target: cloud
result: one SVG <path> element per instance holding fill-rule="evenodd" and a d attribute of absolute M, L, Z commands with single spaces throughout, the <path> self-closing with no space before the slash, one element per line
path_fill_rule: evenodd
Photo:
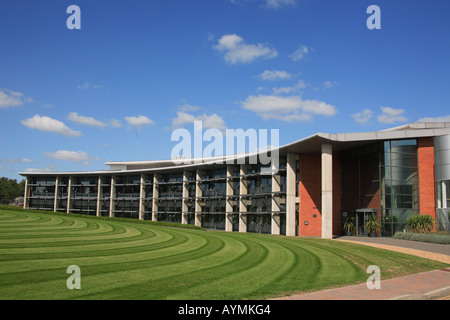
<path fill-rule="evenodd" d="M 180 128 L 187 124 L 193 123 L 195 121 L 202 121 L 202 127 L 207 129 L 208 128 L 212 128 L 220 130 L 225 130 L 226 126 L 225 121 L 220 116 L 215 113 L 211 115 L 204 114 L 197 116 L 187 113 L 183 111 L 179 111 L 176 118 L 172 119 L 172 129 Z"/>
<path fill-rule="evenodd" d="M 23 158 L 19 159 L 15 158 L 5 158 L 1 159 L 1 162 L 6 164 L 10 164 L 27 163 L 32 163 L 33 161 L 27 158 Z"/>
<path fill-rule="evenodd" d="M 306 87 L 306 85 L 304 81 L 303 80 L 299 80 L 297 83 L 292 86 L 282 87 L 275 88 L 277 87 L 272 88 L 273 92 L 275 95 L 282 94 L 287 94 L 295 92 L 301 89 L 307 88 Z"/>
<path fill-rule="evenodd" d="M 372 110 L 368 109 L 364 109 L 362 112 L 354 114 L 351 115 L 353 119 L 357 122 L 361 124 L 364 124 L 370 120 L 374 113 Z"/>
<path fill-rule="evenodd" d="M 334 87 L 338 85 L 338 83 L 333 81 L 324 81 L 323 84 L 324 89 L 328 89 Z"/>
<path fill-rule="evenodd" d="M 29 168 L 25 169 L 25 172 L 50 172 L 54 171 L 54 166 L 51 165 L 46 168 L 42 169 L 34 168 Z"/>
<path fill-rule="evenodd" d="M 122 122 L 121 121 L 116 119 L 112 119 L 112 121 L 111 119 L 109 125 L 114 128 L 119 128 L 123 126 Z"/>
<path fill-rule="evenodd" d="M 90 164 L 89 160 L 90 161 L 94 161 L 99 159 L 90 156 L 85 152 L 79 151 L 75 151 L 59 150 L 53 153 L 49 152 L 44 152 L 44 157 L 51 158 L 51 159 L 76 162 L 81 162 L 84 164 Z"/>
<path fill-rule="evenodd" d="M 2 108 L 17 107 L 21 105 L 25 102 L 31 102 L 32 100 L 31 98 L 27 97 L 22 93 L 13 91 L 8 89 L 1 89 L 0 92 L 0 108 Z"/>
<path fill-rule="evenodd" d="M 277 9 L 283 6 L 288 5 L 294 5 L 296 2 L 296 0 L 265 0 L 266 4 L 266 6 L 270 8 Z"/>
<path fill-rule="evenodd" d="M 312 50 L 306 46 L 302 45 L 300 45 L 299 49 L 298 49 L 291 54 L 290 57 L 293 61 L 295 61 L 303 59 L 305 55 L 309 53 Z"/>
<path fill-rule="evenodd" d="M 264 119 L 278 119 L 287 122 L 291 122 L 304 121 L 312 119 L 313 115 L 332 116 L 338 112 L 335 107 L 322 101 L 314 100 L 304 100 L 299 96 L 293 96 L 283 97 L 272 95 L 259 95 L 257 96 L 250 96 L 243 102 L 241 106 L 243 109 L 252 111 L 256 113 Z"/>
<path fill-rule="evenodd" d="M 254 61 L 259 58 L 263 58 L 268 59 L 276 57 L 279 53 L 274 49 L 272 49 L 262 44 L 246 44 L 243 38 L 235 34 L 228 34 L 230 35 L 225 35 L 220 38 L 217 45 L 213 48 L 223 53 L 225 61 L 233 64 L 240 63 L 249 63 Z"/>
<path fill-rule="evenodd" d="M 264 72 L 258 75 L 258 77 L 262 80 L 272 80 L 285 79 L 289 79 L 293 76 L 292 75 L 285 71 L 274 70 L 270 71 L 269 70 L 265 70 Z"/>
<path fill-rule="evenodd" d="M 34 117 L 23 120 L 21 122 L 23 125 L 31 129 L 36 129 L 42 131 L 59 133 L 60 134 L 68 136 L 82 136 L 81 132 L 73 130 L 68 127 L 62 122 L 58 120 L 45 116 L 35 115 Z"/>
<path fill-rule="evenodd" d="M 154 123 L 154 121 L 145 116 L 140 115 L 136 117 L 132 116 L 129 116 L 125 117 L 125 119 L 129 125 L 133 127 L 138 130 L 142 127 L 146 125 L 153 125 Z"/>
<path fill-rule="evenodd" d="M 89 82 L 85 82 L 85 83 L 81 85 L 77 85 L 77 88 L 80 89 L 99 89 L 104 88 L 104 86 L 96 84 L 93 84 Z"/>
<path fill-rule="evenodd" d="M 401 115 L 406 112 L 402 109 L 396 109 L 389 107 L 380 107 L 382 111 L 382 114 L 377 117 L 377 120 L 382 123 L 389 124 L 393 124 L 397 122 L 406 122 L 407 118 Z"/>
<path fill-rule="evenodd" d="M 92 117 L 87 117 L 79 115 L 75 112 L 71 112 L 68 117 L 68 120 L 82 124 L 89 125 L 89 126 L 104 127 L 106 126 L 106 123 L 102 122 L 97 120 Z"/>
<path fill-rule="evenodd" d="M 450 122 L 450 115 L 445 115 L 447 116 L 435 117 L 425 117 L 418 120 L 418 122 Z"/>

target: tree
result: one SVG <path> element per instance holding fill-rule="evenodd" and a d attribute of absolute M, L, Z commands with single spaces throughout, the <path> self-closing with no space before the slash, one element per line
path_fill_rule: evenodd
<path fill-rule="evenodd" d="M 5 202 L 10 201 L 16 198 L 17 197 L 23 197 L 24 194 L 25 180 L 22 180 L 22 181 L 18 183 L 16 179 L 10 179 L 6 177 L 0 177 L 0 202 Z"/>

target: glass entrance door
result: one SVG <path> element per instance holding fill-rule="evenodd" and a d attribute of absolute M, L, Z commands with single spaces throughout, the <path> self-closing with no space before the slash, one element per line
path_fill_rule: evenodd
<path fill-rule="evenodd" d="M 365 227 L 366 223 L 369 219 L 369 217 L 373 215 L 374 214 L 376 209 L 360 209 L 356 210 L 356 236 L 368 236 L 368 234 Z"/>

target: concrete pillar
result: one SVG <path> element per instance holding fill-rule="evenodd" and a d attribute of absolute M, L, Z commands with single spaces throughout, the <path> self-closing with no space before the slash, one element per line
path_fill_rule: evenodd
<path fill-rule="evenodd" d="M 114 217 L 115 203 L 115 199 L 114 201 L 116 188 L 115 184 L 116 178 L 115 176 L 111 176 L 110 194 L 110 206 L 109 211 L 110 209 L 109 216 L 110 217 Z"/>
<path fill-rule="evenodd" d="M 239 232 L 247 232 L 247 215 L 246 215 L 248 202 L 247 198 L 245 198 L 242 196 L 248 194 L 248 188 L 247 179 L 243 177 L 242 176 L 246 174 L 248 169 L 248 165 L 244 164 L 240 164 L 240 187 L 239 208 Z"/>
<path fill-rule="evenodd" d="M 71 208 L 72 188 L 72 183 L 73 177 L 70 176 L 68 180 L 67 195 L 67 200 L 66 213 L 70 213 Z"/>
<path fill-rule="evenodd" d="M 53 211 L 56 212 L 58 207 L 58 193 L 59 177 L 57 176 L 55 180 L 55 185 L 54 202 L 54 207 Z"/>
<path fill-rule="evenodd" d="M 139 207 L 139 220 L 144 220 L 144 206 L 145 188 L 145 178 L 144 174 L 141 174 L 140 181 L 140 188 Z"/>
<path fill-rule="evenodd" d="M 286 236 L 295 236 L 296 232 L 295 228 L 297 227 L 295 223 L 296 219 L 295 215 L 296 213 L 295 206 L 296 174 L 296 162 L 298 155 L 291 153 L 287 153 L 286 176 Z"/>
<path fill-rule="evenodd" d="M 29 189 L 29 177 L 27 177 L 25 178 L 24 199 L 24 203 L 23 207 L 26 209 L 29 209 Z"/>
<path fill-rule="evenodd" d="M 446 181 L 441 181 L 442 191 L 442 203 L 441 207 L 443 208 L 447 208 L 447 186 L 445 182 Z"/>
<path fill-rule="evenodd" d="M 158 185 L 159 179 L 159 175 L 155 173 L 153 179 L 153 190 L 152 209 L 152 221 L 157 221 L 158 203 L 157 203 L 159 196 L 159 190 Z"/>
<path fill-rule="evenodd" d="M 275 195 L 275 193 L 280 191 L 281 189 L 281 184 L 280 186 L 281 180 L 279 172 L 272 174 L 272 179 L 271 186 L 272 190 L 271 205 L 272 216 L 271 227 L 271 233 L 277 235 L 279 235 L 281 231 L 281 224 L 280 226 L 281 221 L 279 211 L 280 213 L 279 197 Z"/>
<path fill-rule="evenodd" d="M 321 168 L 321 196 L 322 234 L 322 238 L 328 239 L 332 239 L 333 204 L 333 200 L 332 157 L 332 147 L 331 143 L 322 143 Z"/>
<path fill-rule="evenodd" d="M 96 216 L 101 216 L 102 202 L 101 200 L 102 196 L 102 177 L 100 176 L 98 176 L 98 184 L 97 201 Z"/>
<path fill-rule="evenodd" d="M 188 173 L 189 172 L 185 171 L 184 170 L 183 175 L 182 194 L 182 205 L 181 222 L 182 224 L 186 224 L 188 223 L 187 218 L 189 208 L 187 204 L 188 199 L 189 195 Z"/>
<path fill-rule="evenodd" d="M 232 178 L 233 170 L 233 166 L 229 165 L 227 165 L 227 170 L 226 191 L 226 198 L 225 227 L 225 231 L 227 231 L 231 232 L 233 229 L 232 220 L 233 222 L 233 213 L 232 215 L 233 208 L 232 204 L 233 188 L 233 182 Z"/>
<path fill-rule="evenodd" d="M 202 191 L 201 184 L 201 177 L 202 171 L 197 169 L 196 173 L 195 192 L 195 198 L 196 196 L 195 203 L 195 225 L 201 227 L 202 223 L 202 219 L 201 212 L 202 211 L 201 204 Z"/>

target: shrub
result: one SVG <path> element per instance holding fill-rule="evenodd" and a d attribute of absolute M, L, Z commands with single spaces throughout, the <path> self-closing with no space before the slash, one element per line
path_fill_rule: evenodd
<path fill-rule="evenodd" d="M 429 232 L 433 229 L 434 225 L 434 219 L 432 216 L 428 215 L 416 215 L 412 216 L 407 219 L 407 223 L 409 228 L 409 231 L 413 233 L 424 233 Z"/>
<path fill-rule="evenodd" d="M 397 232 L 394 236 L 395 239 L 409 240 L 416 241 L 427 242 L 441 244 L 450 244 L 450 235 L 448 234 L 437 234 L 433 233 L 431 234 L 407 233 L 401 232 Z"/>

